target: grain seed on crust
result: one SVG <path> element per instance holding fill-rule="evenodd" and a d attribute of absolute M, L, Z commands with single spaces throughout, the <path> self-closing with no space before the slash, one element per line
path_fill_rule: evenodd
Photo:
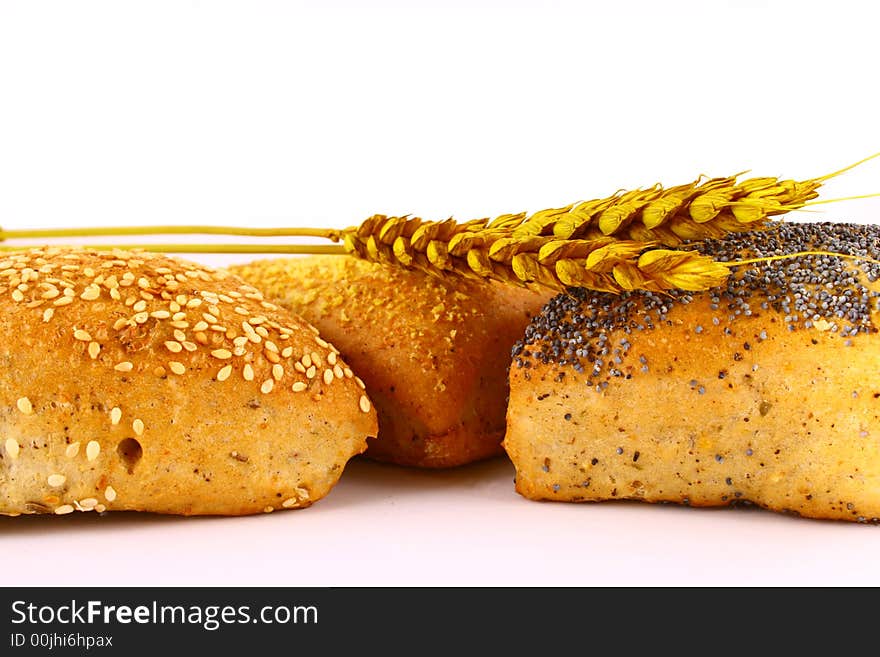
<path fill-rule="evenodd" d="M 13 460 L 17 459 L 19 455 L 20 451 L 20 446 L 16 439 L 12 438 L 7 438 L 5 442 L 5 449 L 8 456 Z"/>
<path fill-rule="evenodd" d="M 100 452 L 100 445 L 96 440 L 92 440 L 87 443 L 86 451 L 87 461 L 94 461 L 98 456 Z"/>

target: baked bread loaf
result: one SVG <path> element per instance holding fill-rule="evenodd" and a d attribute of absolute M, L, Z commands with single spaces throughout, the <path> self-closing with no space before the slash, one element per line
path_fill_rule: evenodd
<path fill-rule="evenodd" d="M 0 255 L 0 511 L 6 514 L 128 510 L 181 514 L 247 514 L 310 505 L 330 491 L 350 457 L 362 451 L 377 428 L 372 404 L 337 351 L 303 320 L 263 299 L 261 293 L 227 272 L 149 253 L 99 252 L 73 248 L 42 248 Z"/>
<path fill-rule="evenodd" d="M 556 297 L 532 323 L 514 350 L 507 434 L 503 443 L 516 468 L 516 491 L 531 499 L 582 501 L 625 499 L 707 506 L 747 503 L 809 517 L 876 522 L 880 515 L 880 337 L 877 333 L 880 230 L 877 226 L 783 223 L 773 230 L 705 242 L 699 249 L 723 261 L 813 250 L 823 250 L 870 257 L 875 263 L 816 255 L 740 267 L 726 287 L 703 293 L 631 293 L 620 296 L 577 290 Z"/>
<path fill-rule="evenodd" d="M 500 444 L 504 432 L 510 350 L 532 317 L 553 294 L 465 279 L 447 281 L 416 271 L 376 264 L 344 256 L 315 256 L 264 260 L 230 269 L 274 300 L 308 320 L 339 348 L 353 368 L 363 379 L 380 417 L 378 438 L 370 441 L 366 456 L 407 466 L 450 467 L 503 453 Z"/>

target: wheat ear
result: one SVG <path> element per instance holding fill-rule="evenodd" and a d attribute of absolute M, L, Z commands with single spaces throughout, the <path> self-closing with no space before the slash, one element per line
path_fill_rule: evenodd
<path fill-rule="evenodd" d="M 661 249 L 656 243 L 625 240 L 607 236 L 590 239 L 559 239 L 552 236 L 527 235 L 513 236 L 509 227 L 481 219 L 460 224 L 454 221 L 428 222 L 415 218 L 375 215 L 358 226 L 341 232 L 346 252 L 366 260 L 416 269 L 438 276 L 457 275 L 470 278 L 495 280 L 523 285 L 532 284 L 562 290 L 568 287 L 583 287 L 601 291 L 617 292 L 636 289 L 659 291 L 673 289 L 702 290 L 722 283 L 730 273 L 729 266 L 692 251 Z"/>

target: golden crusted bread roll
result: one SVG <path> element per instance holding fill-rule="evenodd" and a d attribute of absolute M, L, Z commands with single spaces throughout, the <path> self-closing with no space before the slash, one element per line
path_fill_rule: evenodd
<path fill-rule="evenodd" d="M 516 490 L 528 498 L 569 501 L 628 499 L 707 506 L 747 503 L 806 516 L 868 522 L 880 519 L 880 337 L 877 332 L 880 265 L 832 257 L 808 256 L 740 268 L 725 288 L 694 294 L 631 293 L 620 296 L 577 290 L 553 299 L 527 330 L 523 341 L 515 347 L 505 447 L 516 468 Z M 710 241 L 699 248 L 721 260 L 821 249 L 880 259 L 880 228 L 845 224 L 783 224 L 774 230 Z"/>
<path fill-rule="evenodd" d="M 378 439 L 369 441 L 367 456 L 403 465 L 426 467 L 450 467 L 502 453 L 500 444 L 504 431 L 510 350 L 532 317 L 553 294 L 465 279 L 446 281 L 415 271 L 370 263 L 346 256 L 315 256 L 264 260 L 230 269 L 281 305 L 303 316 L 332 341 L 362 378 L 379 414 Z"/>
<path fill-rule="evenodd" d="M 367 437 L 376 434 L 376 417 L 368 398 L 336 350 L 303 320 L 263 299 L 261 293 L 227 272 L 153 254 L 45 248 L 0 255 L 0 511 L 6 514 L 128 510 L 181 514 L 244 514 L 307 506 L 324 496 L 338 479 L 348 459 L 365 448 Z"/>

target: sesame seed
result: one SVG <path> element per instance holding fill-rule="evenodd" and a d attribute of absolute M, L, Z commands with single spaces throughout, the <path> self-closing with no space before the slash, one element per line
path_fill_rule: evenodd
<path fill-rule="evenodd" d="M 227 380 L 230 376 L 232 372 L 232 365 L 226 365 L 219 370 L 216 376 L 218 381 L 223 381 Z"/>
<path fill-rule="evenodd" d="M 58 307 L 68 305 L 73 302 L 73 297 L 64 296 L 55 300 L 52 305 Z"/>
<path fill-rule="evenodd" d="M 75 329 L 73 335 L 76 340 L 88 342 L 92 340 L 91 335 L 87 331 L 80 329 Z"/>
<path fill-rule="evenodd" d="M 369 400 L 366 395 L 361 395 L 359 400 L 359 404 L 360 410 L 366 413 L 370 411 L 371 405 Z"/>
<path fill-rule="evenodd" d="M 92 341 L 88 347 L 88 353 L 91 359 L 96 359 L 100 352 L 101 348 L 100 344 L 96 342 Z"/>
<path fill-rule="evenodd" d="M 179 375 L 183 375 L 186 371 L 186 367 L 183 363 L 176 361 L 168 361 L 169 368 L 174 374 Z"/>
<path fill-rule="evenodd" d="M 349 379 L 353 377 L 353 372 L 350 368 L 346 367 L 343 370 L 344 376 Z"/>
<path fill-rule="evenodd" d="M 55 488 L 63 486 L 66 481 L 66 477 L 61 474 L 52 474 L 47 478 L 47 482 L 50 487 L 55 487 Z"/>
<path fill-rule="evenodd" d="M 304 383 L 299 381 L 295 382 L 292 386 L 292 391 L 295 392 L 301 392 L 306 390 L 308 386 Z"/>
<path fill-rule="evenodd" d="M 103 513 L 106 509 L 105 505 L 101 504 L 97 504 L 94 508 L 94 510 L 98 513 Z"/>
<path fill-rule="evenodd" d="M 197 350 L 198 346 L 194 343 L 189 341 L 184 341 L 181 343 L 184 349 L 189 352 L 193 352 Z"/>
<path fill-rule="evenodd" d="M 80 445 L 80 441 L 75 442 L 68 445 L 65 451 L 65 455 L 69 458 L 73 458 L 77 456 L 79 451 Z"/>
<path fill-rule="evenodd" d="M 89 285 L 82 293 L 79 298 L 88 301 L 93 301 L 101 296 L 101 289 L 96 285 Z"/>
<path fill-rule="evenodd" d="M 297 506 L 299 502 L 297 498 L 293 497 L 294 498 L 289 498 L 283 501 L 282 507 L 287 508 L 291 508 Z"/>
<path fill-rule="evenodd" d="M 283 349 L 281 353 L 281 356 L 285 358 L 290 358 L 293 352 L 293 347 L 289 346 Z"/>
<path fill-rule="evenodd" d="M 272 513 L 274 510 L 274 508 L 270 506 L 266 506 L 263 510 L 264 513 Z"/>
<path fill-rule="evenodd" d="M 5 442 L 5 448 L 6 452 L 11 459 L 14 460 L 18 458 L 20 451 L 20 446 L 16 439 L 12 438 L 7 438 Z"/>
<path fill-rule="evenodd" d="M 24 297 L 23 293 L 20 290 L 16 289 L 12 291 L 12 297 L 14 301 L 19 302 L 23 301 Z"/>
<path fill-rule="evenodd" d="M 20 397 L 16 403 L 17 407 L 20 412 L 26 415 L 31 415 L 33 412 L 33 407 L 31 402 L 28 397 Z"/>
<path fill-rule="evenodd" d="M 59 506 L 55 509 L 54 513 L 58 515 L 63 515 L 73 513 L 75 509 L 72 505 L 68 504 Z"/>
<path fill-rule="evenodd" d="M 276 381 L 280 381 L 284 374 L 284 368 L 279 364 L 274 364 L 272 368 L 272 373 L 273 377 Z"/>
<path fill-rule="evenodd" d="M 85 510 L 90 510 L 95 508 L 98 504 L 98 500 L 95 498 L 87 498 L 80 500 L 79 505 Z"/>
<path fill-rule="evenodd" d="M 132 424 L 132 428 L 136 436 L 142 436 L 144 432 L 145 428 L 143 421 L 139 419 L 135 419 Z"/>
<path fill-rule="evenodd" d="M 177 341 L 182 343 L 182 342 L 186 341 L 186 335 L 183 331 L 179 329 L 175 329 L 173 333 L 174 336 Z"/>
<path fill-rule="evenodd" d="M 133 304 L 132 309 L 136 312 L 140 313 L 146 310 L 147 305 L 145 300 L 139 300 Z M 134 297 L 129 297 L 129 300 L 134 300 Z"/>
<path fill-rule="evenodd" d="M 100 452 L 100 445 L 97 441 L 93 440 L 87 443 L 86 450 L 87 461 L 94 461 L 98 456 Z"/>
<path fill-rule="evenodd" d="M 215 315 L 208 313 L 203 313 L 202 316 L 205 321 L 210 325 L 211 324 L 215 324 L 219 321 L 217 317 Z"/>
<path fill-rule="evenodd" d="M 207 330 L 209 326 L 207 322 L 201 321 L 200 321 L 193 326 L 193 331 L 198 332 L 202 332 Z"/>
<path fill-rule="evenodd" d="M 322 362 L 320 357 L 318 353 L 316 352 L 311 352 L 311 358 L 312 362 L 316 367 L 320 367 L 322 366 Z"/>
<path fill-rule="evenodd" d="M 365 385 L 364 383 L 359 377 L 355 376 L 354 378 L 357 384 L 361 389 L 365 389 Z"/>
<path fill-rule="evenodd" d="M 136 313 L 132 318 L 136 323 L 141 324 L 146 323 L 149 318 L 149 314 L 145 311 L 144 312 Z"/>
<path fill-rule="evenodd" d="M 307 369 L 305 374 L 308 379 L 313 379 L 316 374 L 316 367 L 313 365 Z"/>
<path fill-rule="evenodd" d="M 330 369 L 325 369 L 323 375 L 324 383 L 328 385 L 333 382 L 334 378 L 334 372 Z"/>
<path fill-rule="evenodd" d="M 320 346 L 325 349 L 329 347 L 329 343 L 327 343 L 324 339 L 319 336 L 315 336 L 315 342 Z"/>
<path fill-rule="evenodd" d="M 303 366 L 307 368 L 311 366 L 312 364 L 311 356 L 309 354 L 305 354 L 302 358 L 301 361 L 303 365 Z"/>
<path fill-rule="evenodd" d="M 234 311 L 238 314 L 248 316 L 250 313 L 246 308 L 239 306 L 235 306 Z"/>
<path fill-rule="evenodd" d="M 113 502 L 117 497 L 117 493 L 113 487 L 108 485 L 104 491 L 104 495 L 105 499 L 109 502 Z"/>
<path fill-rule="evenodd" d="M 300 361 L 298 361 L 294 363 L 294 369 L 299 372 L 301 373 L 305 373 L 306 369 Z"/>
<path fill-rule="evenodd" d="M 133 370 L 133 364 L 129 361 L 123 361 L 114 366 L 114 370 L 121 372 L 129 372 Z"/>
<path fill-rule="evenodd" d="M 180 353 L 183 349 L 182 345 L 178 342 L 174 341 L 165 341 L 164 345 L 170 352 L 175 353 Z"/>
<path fill-rule="evenodd" d="M 331 365 L 335 365 L 337 362 L 337 357 L 335 353 L 334 352 L 330 352 L 327 357 L 327 362 Z"/>
<path fill-rule="evenodd" d="M 268 379 L 263 382 L 260 389 L 263 394 L 267 394 L 271 392 L 274 387 L 274 379 Z"/>
<path fill-rule="evenodd" d="M 54 308 L 46 308 L 42 314 L 42 318 L 43 322 L 49 322 L 52 318 L 55 312 Z"/>
<path fill-rule="evenodd" d="M 120 421 L 122 416 L 122 412 L 119 407 L 115 407 L 110 410 L 111 425 L 118 425 Z"/>
<path fill-rule="evenodd" d="M 344 373 L 342 367 L 337 363 L 333 368 L 333 372 L 335 377 L 339 379 L 343 379 Z"/>
<path fill-rule="evenodd" d="M 254 378 L 254 370 L 251 364 L 246 363 L 243 368 L 243 378 L 247 381 L 252 381 Z"/>
<path fill-rule="evenodd" d="M 211 351 L 211 355 L 216 358 L 223 360 L 228 359 L 232 357 L 232 353 L 226 349 L 219 349 Z"/>
<path fill-rule="evenodd" d="M 165 319 L 170 318 L 171 314 L 168 310 L 158 310 L 150 313 L 150 316 L 157 319 Z"/>

